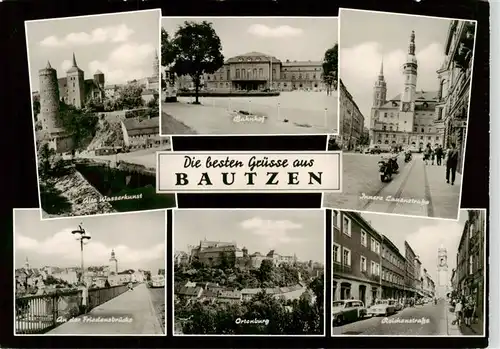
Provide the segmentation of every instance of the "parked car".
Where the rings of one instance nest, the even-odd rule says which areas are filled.
[[[365,149],[364,153],[367,154],[380,154],[382,152],[379,146],[373,146]]]
[[[378,315],[388,316],[396,313],[396,301],[394,300],[379,300],[376,304],[372,306],[367,309],[367,315],[370,316],[380,316]]]
[[[355,321],[362,318],[366,315],[366,309],[363,302],[359,300],[340,300],[332,302],[332,319],[333,325],[339,326],[344,323],[349,322]]]

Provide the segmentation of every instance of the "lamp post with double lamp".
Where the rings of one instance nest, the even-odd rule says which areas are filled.
[[[84,255],[83,253],[84,249],[84,245],[85,245],[89,242],[91,238],[90,234],[85,231],[85,230],[80,223],[77,229],[70,232],[74,235],[76,240],[80,242],[81,262],[81,277],[80,282],[85,283],[84,274]]]

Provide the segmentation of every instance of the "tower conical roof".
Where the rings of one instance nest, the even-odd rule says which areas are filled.
[[[74,52],[72,58],[72,66],[67,72],[67,73],[78,72],[82,72],[82,70],[78,68]]]
[[[47,61],[47,64],[46,69],[52,69],[50,62],[51,61]]]

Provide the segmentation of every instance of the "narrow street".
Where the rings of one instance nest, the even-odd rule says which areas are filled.
[[[457,173],[455,185],[451,186],[445,182],[446,169],[445,165],[439,166],[430,164],[425,165],[421,154],[413,154],[413,160],[405,164],[402,154],[398,157],[399,173],[395,174],[390,182],[382,184],[378,172],[378,162],[381,156],[376,155],[353,153],[344,153],[343,158],[344,181],[343,186],[343,192],[339,194],[329,193],[324,194],[324,207],[373,212],[400,214],[429,217],[435,217],[453,219],[457,219],[460,194],[461,175]],[[404,199],[413,201],[404,203],[388,200],[388,198]],[[382,199],[372,199],[378,196]]]
[[[433,303],[406,308],[396,314],[392,315],[387,318],[383,317],[368,317],[364,319],[338,327],[334,327],[332,331],[332,335],[387,335],[410,336],[417,336],[448,335],[448,326],[445,302],[441,302],[436,305]]]

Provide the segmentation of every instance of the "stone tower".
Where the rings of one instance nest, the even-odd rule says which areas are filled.
[[[159,76],[159,70],[160,68],[158,54],[156,49],[154,54],[153,69],[153,73],[152,77],[157,78],[158,80]]]
[[[401,110],[406,111],[404,108],[404,103],[411,103],[410,110],[414,111],[414,104],[416,96],[417,74],[418,65],[415,53],[415,34],[413,30],[411,33],[410,40],[407,57],[406,61],[403,66],[404,84],[404,90],[401,96],[401,101],[403,102],[401,106]]]
[[[84,73],[77,65],[75,54],[73,53],[72,63],[72,67],[67,71],[67,85],[68,103],[78,108],[83,108],[85,101]]]
[[[109,260],[109,270],[111,274],[117,274],[118,272],[118,262],[116,258],[114,250],[111,251],[111,256]]]
[[[24,267],[27,271],[28,270],[30,269],[30,265],[28,259],[28,257],[26,257]]]
[[[437,296],[440,298],[446,298],[446,294],[448,293],[448,283],[449,285],[448,274],[447,251],[442,244],[438,250],[438,258],[437,271],[438,275],[437,292]]]
[[[40,113],[38,119],[41,123],[42,129],[50,133],[59,131],[62,126],[60,120],[58,119],[59,109],[59,92],[57,74],[56,70],[51,67],[50,62],[47,62],[46,68],[39,70],[40,107]]]
[[[383,62],[382,60],[379,74],[374,86],[374,95],[373,106],[376,107],[381,107],[386,102],[387,90],[387,86],[384,78],[383,67]]]
[[[101,87],[101,89],[104,89],[105,82],[105,78],[104,73],[103,73],[99,70],[97,70],[94,74],[94,81],[97,85]]]

